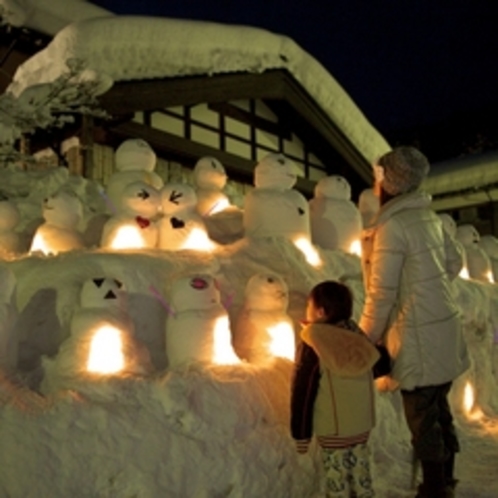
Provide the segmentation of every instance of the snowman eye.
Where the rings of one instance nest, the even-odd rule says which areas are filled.
[[[284,165],[285,165],[285,160],[283,158],[279,158],[277,161],[279,164]]]
[[[267,280],[268,283],[274,283],[274,279],[272,277],[268,277]]]
[[[142,198],[144,200],[148,199],[150,196],[150,195],[146,190],[142,189],[141,189],[137,195],[137,197]]]
[[[213,169],[216,169],[217,167],[216,163],[213,161],[211,161],[211,165]]]
[[[201,290],[205,289],[209,286],[208,282],[205,279],[198,277],[194,278],[190,281],[190,283],[191,287],[197,290]]]

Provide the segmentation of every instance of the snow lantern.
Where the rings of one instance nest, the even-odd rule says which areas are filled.
[[[464,388],[463,397],[463,410],[465,414],[469,419],[474,420],[478,420],[483,417],[483,413],[481,409],[476,406],[475,395],[475,391],[473,385],[468,381],[467,381]]]
[[[20,214],[16,204],[8,200],[2,200],[0,203],[0,257],[9,257],[17,255],[21,252],[21,245],[19,236],[15,229],[20,220]]]
[[[76,229],[81,221],[83,213],[82,203],[74,193],[66,191],[59,191],[59,192],[43,200],[42,209],[43,215],[45,222],[39,226],[34,235],[30,250],[31,253],[40,251],[44,254],[54,254],[82,248],[84,246],[82,234]]]
[[[246,285],[244,305],[237,319],[234,334],[234,346],[237,353],[240,357],[252,363],[263,363],[276,357],[281,357],[293,361],[295,353],[295,334],[292,319],[287,315],[288,299],[288,288],[285,282],[279,275],[272,273],[260,273],[251,277]]]
[[[256,166],[254,172],[254,184],[256,188],[262,188],[276,190],[288,190],[293,188],[297,181],[297,168],[294,162],[282,154],[272,153],[264,157]]]
[[[101,247],[118,250],[123,249],[132,249],[155,248],[158,240],[158,229],[155,221],[160,205],[160,196],[158,191],[153,187],[142,182],[134,182],[124,188],[120,202],[121,210],[110,218],[104,225],[101,242]]]
[[[358,209],[351,200],[351,188],[345,177],[334,175],[320,179],[315,187],[314,196],[309,203],[310,209],[311,231],[313,243],[325,249],[339,249],[350,253],[357,250],[361,238],[362,222],[361,215]]]
[[[198,160],[193,171],[193,177],[196,188],[197,200],[197,211],[201,216],[206,217],[228,208],[231,204],[227,196],[222,192],[227,182],[227,177],[225,169],[221,162],[215,158],[206,156]]]
[[[205,251],[212,251],[216,246],[209,238],[203,219],[196,210],[197,197],[193,188],[186,184],[166,184],[160,192],[163,217],[158,222],[158,247],[165,250],[180,250],[187,249]]]
[[[492,235],[485,235],[480,238],[479,245],[487,255],[489,257],[491,265],[491,269],[494,282],[498,282],[498,238]]]
[[[225,364],[232,364],[240,361],[233,350],[228,315],[220,300],[220,293],[217,282],[212,276],[204,274],[197,274],[176,279],[172,284],[169,302],[171,310],[166,322],[166,354],[170,368],[194,362]]]
[[[438,216],[442,222],[443,229],[453,242],[461,256],[461,266],[462,268],[459,274],[460,277],[464,279],[469,279],[470,277],[468,270],[468,266],[466,260],[466,252],[463,245],[460,241],[456,239],[457,225],[454,219],[448,214],[444,213],[440,213]]]
[[[123,194],[125,187],[134,182],[142,182],[159,191],[162,187],[164,182],[161,178],[154,170],[156,166],[156,155],[148,143],[142,139],[127,139],[116,150],[114,159],[116,170],[109,179],[106,189],[107,197],[110,204],[109,210],[111,214],[115,214],[122,209]]]
[[[486,282],[492,281],[492,269],[490,259],[479,244],[480,236],[476,228],[470,224],[465,224],[457,227],[456,234],[456,238],[463,246],[465,254],[466,265],[470,278],[481,281]]]
[[[358,204],[358,208],[361,214],[363,227],[367,227],[371,224],[378,212],[380,208],[380,199],[375,193],[374,188],[369,188],[362,191],[359,197]]]

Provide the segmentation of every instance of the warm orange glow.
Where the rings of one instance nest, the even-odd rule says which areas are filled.
[[[51,250],[40,233],[38,233],[34,236],[30,250],[30,253],[41,252],[45,255],[47,255],[51,253],[55,253],[56,251]]]
[[[294,362],[295,354],[295,337],[294,330],[290,323],[286,322],[280,322],[273,326],[268,328],[267,331],[270,336],[269,352],[274,356],[288,359]]]
[[[228,317],[224,316],[217,319],[214,330],[214,340],[213,357],[212,359],[213,363],[225,365],[240,363],[240,360],[234,351],[231,342],[231,334]]]
[[[481,410],[475,406],[475,398],[474,389],[470,382],[467,382],[464,389],[463,403],[463,407],[466,414],[470,419],[477,420],[482,418],[483,414]]]
[[[293,241],[295,245],[304,255],[308,263],[313,266],[317,267],[322,265],[322,262],[318,253],[315,248],[307,238],[302,237]]]
[[[489,282],[491,283],[495,283],[492,271],[488,271],[486,274],[486,276]]]
[[[141,249],[146,247],[146,244],[138,228],[132,225],[125,225],[120,227],[110,245],[110,249]]]
[[[350,246],[349,252],[352,254],[356,255],[359,257],[361,257],[362,252],[360,240],[355,240]]]
[[[91,340],[90,348],[87,366],[87,371],[102,374],[111,374],[120,372],[124,367],[124,355],[122,349],[122,339],[120,330],[110,326],[103,326],[95,332]]]
[[[231,206],[231,205],[228,199],[222,198],[214,204],[212,208],[209,211],[208,215],[211,215],[222,211]]]
[[[209,239],[208,235],[204,229],[198,228],[193,228],[187,239],[183,244],[181,248],[184,249],[190,249],[202,251],[212,251],[216,247],[214,243]]]
[[[466,266],[464,266],[461,270],[459,274],[459,276],[463,279],[469,280],[470,278],[470,276],[468,270]]]

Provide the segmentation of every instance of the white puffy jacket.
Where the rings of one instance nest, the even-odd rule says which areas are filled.
[[[456,277],[460,269],[461,261],[453,242],[444,232],[441,220],[430,207],[431,197],[427,194],[419,191],[398,196],[386,203],[379,211],[371,226],[362,232],[362,258],[366,290],[366,298],[360,325],[374,343],[380,340],[385,343],[394,361],[391,377],[403,389],[442,384],[453,380],[468,368],[469,362],[467,350],[462,334],[458,308],[452,296],[451,280]]]

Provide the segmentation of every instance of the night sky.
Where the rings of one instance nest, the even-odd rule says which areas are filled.
[[[225,0],[197,1],[173,0],[93,0],[93,2],[118,14],[147,15],[204,20],[256,26],[291,37],[326,67],[353,98],[368,118],[391,143],[412,143],[421,147],[433,159],[439,160],[460,154],[459,149],[478,147],[474,142],[484,140],[488,149],[498,147],[498,0],[410,0],[406,1],[384,0],[340,0],[296,2],[274,0],[245,2]]]

